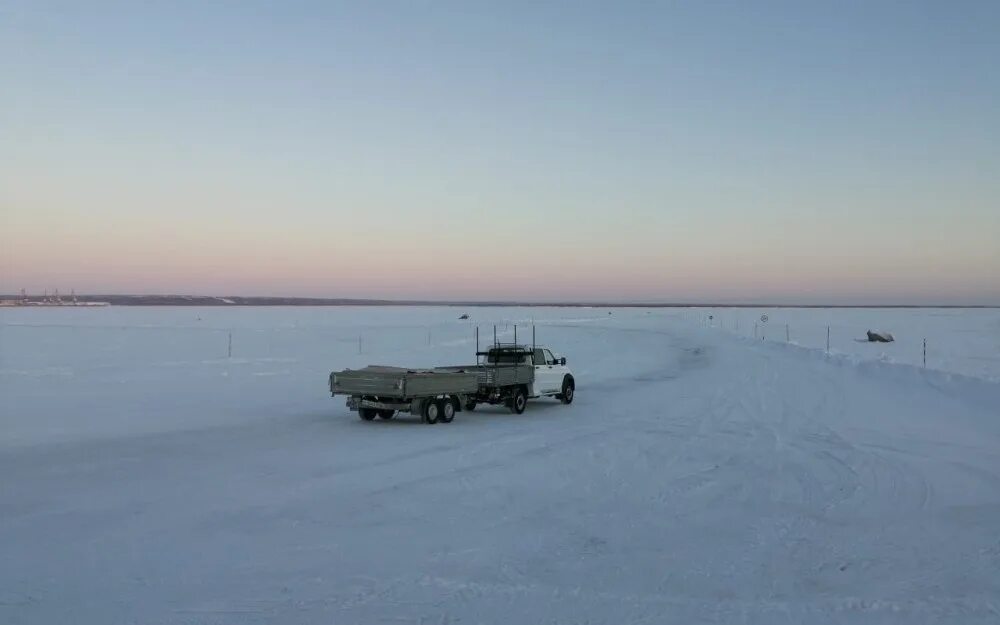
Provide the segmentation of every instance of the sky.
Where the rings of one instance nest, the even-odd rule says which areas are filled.
[[[1000,2],[443,2],[0,2],[0,292],[159,293],[480,300],[889,304],[1000,304]]]

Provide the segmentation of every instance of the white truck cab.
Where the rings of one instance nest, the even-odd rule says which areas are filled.
[[[486,356],[482,364],[488,368],[487,378],[491,375],[499,377],[493,381],[499,392],[495,391],[490,403],[501,401],[509,403],[515,413],[519,414],[523,411],[526,398],[553,397],[567,404],[572,403],[575,395],[575,379],[565,359],[544,346],[533,346],[510,343],[508,344],[496,344],[485,351],[477,351],[478,356]],[[489,367],[500,365],[500,370],[494,373]],[[527,374],[521,373],[525,368],[530,370]]]
[[[546,396],[555,396],[567,403],[571,403],[575,389],[571,370],[566,364],[566,359],[555,354],[547,348],[536,346],[532,354],[532,363],[534,367],[534,380],[531,391],[531,396],[535,397]]]

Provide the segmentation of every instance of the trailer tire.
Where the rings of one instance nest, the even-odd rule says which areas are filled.
[[[567,375],[564,379],[562,387],[562,391],[558,397],[562,402],[564,404],[571,404],[575,395],[575,382],[572,376]]]
[[[374,420],[378,411],[374,409],[368,408],[358,408],[359,417],[365,421],[370,421]]]
[[[474,411],[477,405],[477,402],[473,401],[467,401],[464,405],[464,410],[469,412]]]
[[[433,425],[438,422],[440,411],[438,402],[433,400],[428,400],[424,402],[422,409],[422,419],[424,423]]]
[[[381,419],[385,420],[389,420],[393,418],[395,414],[395,410],[385,409],[383,410],[378,410],[378,415]]]
[[[512,413],[520,415],[525,411],[527,402],[527,394],[524,388],[519,386],[514,389],[513,394],[508,403],[508,407]]]
[[[450,398],[439,401],[439,421],[446,424],[451,423],[454,419],[456,409],[456,405],[454,400]]]

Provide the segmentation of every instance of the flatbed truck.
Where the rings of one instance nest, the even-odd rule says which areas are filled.
[[[529,398],[554,397],[566,404],[571,404],[575,396],[575,380],[563,357],[558,357],[546,348],[514,344],[494,344],[486,351],[477,351],[477,364],[427,368],[408,368],[376,365],[354,370],[332,371],[329,377],[329,388],[332,396],[345,395],[348,409],[357,411],[361,420],[391,419],[398,413],[410,413],[418,416],[427,424],[452,422],[457,412],[474,410],[478,404],[503,404],[516,415],[524,412]]]

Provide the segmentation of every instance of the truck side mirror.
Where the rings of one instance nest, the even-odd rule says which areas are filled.
[[[565,357],[561,357],[560,360],[560,364],[562,365],[566,365],[566,361],[567,362]]]

